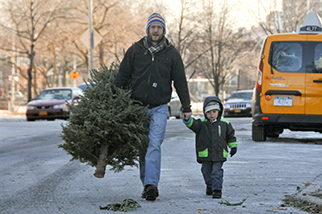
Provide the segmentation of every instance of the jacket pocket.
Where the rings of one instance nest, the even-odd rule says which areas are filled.
[[[208,148],[206,148],[206,149],[202,151],[198,151],[198,157],[208,157]]]
[[[228,153],[224,148],[223,150],[223,157],[226,158],[228,157]]]

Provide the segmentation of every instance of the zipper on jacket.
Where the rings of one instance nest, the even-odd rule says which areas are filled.
[[[222,126],[218,125],[218,135],[221,136],[221,127]]]
[[[152,58],[151,69],[153,67],[154,63],[154,55],[155,54],[151,53]]]
[[[152,59],[151,69],[153,67],[154,59],[154,55],[155,54],[151,53]],[[147,83],[148,87],[149,89],[151,77],[151,72],[150,72],[148,80],[148,85]],[[149,93],[146,92],[145,96],[144,101],[146,101],[147,95]]]
[[[166,48],[161,51],[156,53],[157,54],[164,52],[171,48],[171,45],[168,45],[170,46],[166,46],[168,47]],[[153,67],[154,61],[154,54],[150,52],[152,57],[151,69]],[[150,72],[148,80],[148,88],[150,83],[151,77],[151,72]],[[147,97],[148,92],[146,92],[144,100],[145,102]],[[138,45],[142,46],[142,45],[138,43]],[[144,46],[143,47],[144,49]]]
[[[148,89],[149,88],[151,76],[151,72],[150,72],[147,85],[148,85]],[[147,96],[148,92],[148,90],[145,95],[144,101],[146,101]]]

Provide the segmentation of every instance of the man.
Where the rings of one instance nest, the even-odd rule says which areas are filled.
[[[166,30],[165,19],[158,13],[153,13],[148,19],[146,29],[146,36],[131,46],[127,51],[120,65],[115,81],[115,87],[125,87],[130,81],[132,90],[133,97],[143,103],[143,105],[148,106],[147,113],[151,118],[149,126],[149,144],[145,158],[140,158],[140,178],[144,187],[142,194],[142,198],[146,198],[146,200],[153,201],[159,196],[158,185],[160,177],[161,163],[161,147],[165,134],[168,111],[167,103],[171,100],[172,86],[173,82],[180,99],[182,106],[183,117],[187,120],[191,117],[190,100],[186,78],[183,63],[180,54],[169,41],[165,38]]]

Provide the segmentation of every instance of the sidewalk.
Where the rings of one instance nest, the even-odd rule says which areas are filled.
[[[18,109],[20,110],[16,112],[11,112],[7,110],[0,110],[0,122],[18,121],[25,121],[26,119],[25,112],[26,111],[22,109]]]

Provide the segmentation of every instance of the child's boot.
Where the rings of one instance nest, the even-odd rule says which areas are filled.
[[[215,199],[220,199],[222,195],[222,194],[221,190],[214,190],[212,193],[212,197]]]
[[[212,191],[213,192],[211,187],[208,187],[207,185],[206,191],[206,195],[212,195]]]

